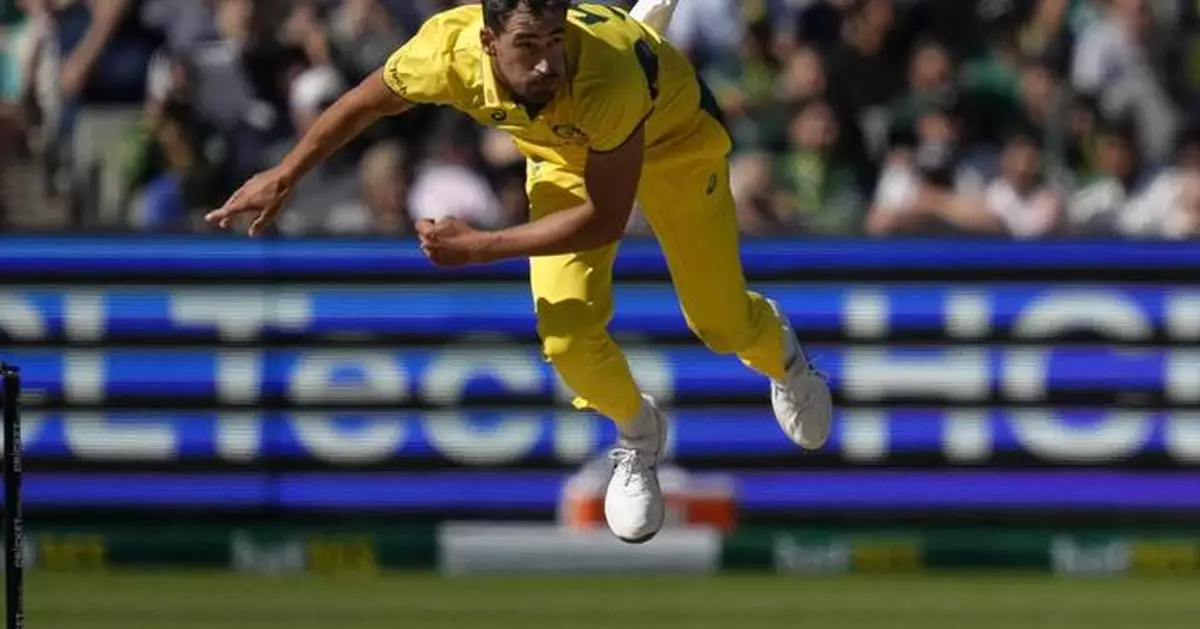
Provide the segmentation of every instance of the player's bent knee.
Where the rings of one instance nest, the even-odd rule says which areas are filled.
[[[553,361],[572,356],[581,356],[600,349],[606,338],[606,319],[595,308],[581,300],[566,300],[552,303],[546,300],[539,300],[536,309],[539,336],[542,340],[543,352],[547,358]]]
[[[575,334],[543,336],[542,350],[545,357],[552,362],[561,366],[565,363],[587,365],[594,363],[604,353],[607,337],[602,333],[591,333],[587,331],[581,331]]]

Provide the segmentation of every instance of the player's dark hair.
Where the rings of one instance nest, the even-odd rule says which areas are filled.
[[[512,14],[523,9],[538,17],[545,15],[566,11],[571,4],[570,0],[482,0],[482,4],[485,26],[497,32],[502,32]]]

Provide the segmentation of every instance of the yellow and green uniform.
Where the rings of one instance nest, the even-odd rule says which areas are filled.
[[[777,379],[784,378],[782,326],[764,298],[747,290],[740,261],[734,202],[729,188],[727,158],[732,147],[715,102],[686,57],[656,32],[616,8],[584,3],[571,9],[565,36],[568,73],[550,104],[530,111],[512,97],[497,80],[479,36],[484,22],[480,6],[465,6],[436,15],[388,61],[382,74],[390,89],[410,103],[452,106],[487,126],[509,133],[528,162],[528,191],[533,219],[587,202],[583,173],[590,153],[615,151],[644,124],[646,155],[637,198],[663,249],[686,317],[694,332],[717,353],[737,353],[750,367]],[[593,250],[531,258],[531,284],[544,352],[578,397],[577,405],[591,407],[621,423],[633,418],[642,402],[625,359],[606,331],[612,312],[612,266],[617,244]]]

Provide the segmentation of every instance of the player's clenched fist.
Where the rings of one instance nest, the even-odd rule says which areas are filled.
[[[437,266],[453,267],[485,262],[484,250],[486,242],[486,235],[457,218],[442,218],[435,222],[427,219],[418,221],[415,226],[420,242],[422,252]]]
[[[277,168],[257,174],[236,191],[222,207],[207,214],[205,220],[222,228],[228,228],[234,217],[245,214],[254,215],[248,230],[250,237],[260,236],[272,222],[286,203],[292,192],[292,181],[283,171]]]

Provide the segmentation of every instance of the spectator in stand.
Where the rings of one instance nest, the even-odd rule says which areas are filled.
[[[12,172],[21,160],[22,154],[27,148],[27,111],[24,105],[28,92],[26,88],[26,58],[29,54],[33,22],[13,4],[0,3],[0,231],[6,231],[16,186],[16,178]]]
[[[151,58],[163,42],[161,36],[142,22],[141,10],[148,0],[57,0],[55,14],[58,53],[61,57],[60,87],[64,108],[59,127],[59,142],[68,157],[72,181],[80,193],[82,216],[103,226],[114,227],[124,223],[123,210],[128,199],[123,198],[121,161],[111,158],[111,149],[136,131],[141,116]]]
[[[198,210],[214,207],[235,190],[237,184],[230,169],[228,145],[225,139],[196,109],[195,82],[189,67],[177,58],[162,56],[155,64],[157,68],[147,100],[144,117],[139,126],[140,133],[127,138],[123,150],[124,193],[132,202],[130,222],[136,229],[157,231],[191,230],[201,226]]]
[[[1176,149],[1172,163],[1153,177],[1144,193],[1131,200],[1128,208],[1119,218],[1118,229],[1123,236],[1139,238],[1182,239],[1200,237],[1200,125],[1191,128],[1183,135]]]
[[[771,137],[778,137],[780,129],[764,129],[764,118],[777,103],[777,85],[781,72],[781,64],[771,50],[772,29],[770,23],[760,22],[746,27],[742,44],[737,53],[719,57],[709,64],[704,76],[725,116],[727,124],[739,148],[761,147]]]
[[[495,174],[493,186],[499,199],[500,216],[499,223],[508,226],[520,224],[529,221],[529,202],[525,187],[525,169],[524,165],[508,167]]]
[[[501,211],[501,223],[505,225],[515,225],[528,220],[529,201],[525,188],[527,164],[510,135],[490,129],[484,130],[481,145],[481,156],[486,166],[486,171],[499,198]]]
[[[405,41],[406,32],[395,21],[381,0],[345,0],[331,12],[329,23],[329,42],[334,63],[355,82],[359,81],[384,63],[394,50]]]
[[[754,236],[776,236],[788,234],[792,228],[790,221],[793,217],[790,209],[778,203],[779,194],[772,170],[771,156],[764,152],[752,152],[736,156],[731,164],[731,189],[736,205],[739,227],[743,234]]]
[[[289,114],[288,77],[306,66],[308,62],[301,47],[282,43],[270,33],[268,25],[274,14],[269,3],[256,3],[251,0],[213,0],[212,18],[217,37],[213,39],[202,37],[194,40],[180,39],[178,48],[170,50],[187,65],[195,83],[193,93],[197,114],[224,136],[228,145],[231,167],[239,179],[259,171],[264,163],[264,155],[271,144],[285,141],[294,131]]]
[[[834,108],[838,115],[843,138],[855,157],[866,163],[873,163],[886,149],[888,123],[885,108],[902,86],[904,55],[895,29],[896,11],[893,0],[855,0],[846,9],[842,22],[841,38],[829,51],[825,64],[826,75],[830,78],[828,88]]]
[[[41,0],[0,0],[0,103],[11,106],[17,106],[28,91],[29,65],[38,27],[37,20],[29,16],[30,9],[41,5]]]
[[[820,51],[826,51],[837,42],[840,36],[843,16],[856,0],[776,0],[769,4],[771,20],[777,27],[783,36],[792,41],[803,42]]]
[[[888,124],[894,129],[904,129],[911,132],[917,116],[931,107],[954,102],[958,97],[955,79],[956,69],[947,49],[934,39],[920,41],[914,49],[908,68],[907,91],[892,100],[888,108]]]
[[[1165,87],[1166,50],[1156,36],[1153,8],[1150,0],[1106,0],[1103,19],[1088,27],[1081,36],[1075,49],[1071,80],[1074,90],[1096,98],[1103,114],[1110,117],[1128,118],[1133,122],[1144,157],[1152,163],[1160,163],[1168,157],[1178,127],[1177,110]]]
[[[1029,0],[918,0],[914,2],[899,2],[897,6],[902,6],[913,35],[937,40],[959,61],[979,58],[994,54],[997,34],[1009,30],[1020,5]]]
[[[1044,172],[1039,133],[1031,129],[1019,129],[1011,132],[1002,152],[1000,162],[1000,173],[988,186],[984,194],[986,209],[1002,221],[1008,234],[1018,239],[1042,238],[1056,233],[1061,227],[1064,214],[1064,200],[1060,190],[1046,180]]]
[[[287,235],[300,235],[354,233],[360,232],[363,225],[373,222],[369,210],[363,202],[359,160],[360,154],[352,147],[348,147],[323,162],[292,191],[289,208],[279,223],[279,230]],[[270,162],[275,163],[310,128],[320,114],[348,89],[348,84],[334,67],[321,65],[312,67],[300,73],[292,82],[290,93],[291,122],[296,131],[294,137],[287,142],[273,146],[271,150],[277,157]]]
[[[382,142],[369,149],[363,159],[361,170],[362,197],[368,213],[355,213],[339,218],[342,222],[341,233],[373,234],[382,236],[395,237],[411,235],[413,222],[408,203],[411,184],[411,165],[409,156],[403,146],[395,142]],[[370,218],[357,224],[351,224],[357,218]]]
[[[780,105],[792,107],[809,99],[827,96],[828,78],[824,67],[824,63],[817,49],[804,45],[791,48],[784,59],[782,75],[778,77],[774,95],[776,100]]]
[[[796,111],[803,105],[815,100],[828,100],[828,79],[821,56],[817,50],[807,45],[799,45],[788,50],[783,59],[782,73],[778,76],[774,87],[772,104],[761,111],[759,124],[761,128],[759,146],[771,151],[787,150],[788,144],[788,130]]]
[[[865,216],[865,199],[859,187],[855,169],[838,155],[838,122],[829,104],[825,100],[815,99],[800,106],[788,129],[789,149],[773,160],[773,180],[779,185],[779,192],[773,201],[779,206],[776,212],[797,233],[818,236],[852,235],[858,232]]]
[[[669,35],[692,55],[698,72],[713,90],[736,144],[729,165],[742,229],[754,236],[950,235],[1189,237],[1194,183],[1185,148],[1174,152],[1177,130],[1200,122],[1200,4],[1178,0],[688,0],[679,4]],[[360,80],[417,30],[431,13],[479,0],[0,0],[0,204],[25,209],[17,225],[65,224],[187,231],[198,206],[270,163],[331,95]],[[490,133],[458,133],[437,108],[423,107],[372,126],[291,202],[308,207],[281,227],[286,234],[404,233],[399,217],[469,212],[480,225],[509,224],[527,219],[526,163],[513,147]],[[48,193],[75,192],[79,217],[60,212]],[[628,230],[647,235],[651,227],[635,213]],[[56,170],[57,155],[79,157],[72,168]],[[1115,129],[1116,118],[1128,120],[1133,137]],[[599,0],[629,9],[633,0]]]
[[[866,224],[866,233],[875,236],[912,235],[997,235],[1005,233],[1004,225],[1000,218],[988,211],[984,199],[980,174],[960,165],[956,157],[961,152],[958,114],[951,106],[926,111],[916,119],[915,146],[903,140],[889,155]]]
[[[8,103],[0,103],[0,232],[7,230],[9,221],[11,199],[10,192],[10,172],[25,149],[25,130],[19,109]]]
[[[1040,149],[1044,175],[1058,185],[1070,185],[1074,178],[1069,169],[1071,164],[1079,164],[1083,158],[1083,148],[1079,137],[1071,134],[1068,117],[1070,112],[1069,105],[1070,93],[1056,77],[1050,64],[1042,56],[1025,59],[1021,66],[1019,80],[1019,98],[1012,125],[1029,131]]]
[[[1069,27],[1068,15],[1072,0],[1034,0],[1031,14],[1018,29],[1016,37],[1016,46],[1021,57],[1040,59],[1046,61],[1046,67],[1052,74],[1063,75],[1069,71],[1074,38]]]
[[[217,7],[222,0],[148,0],[143,8],[142,15],[147,25],[161,32],[164,38],[166,51],[177,55],[185,54],[203,44],[218,41],[223,37],[217,22]]]
[[[324,65],[336,68],[349,84],[356,84],[383,64],[391,53],[419,28],[421,22],[411,23],[413,8],[394,1],[386,4],[381,0],[293,0],[278,37],[286,44],[302,50],[308,65]],[[384,119],[363,133],[361,144],[365,146],[404,137],[412,147],[421,144],[436,121],[433,108],[423,108],[402,116]],[[447,2],[445,8],[452,6],[454,2]]]
[[[489,182],[480,172],[477,156],[478,142],[473,122],[461,114],[446,112],[439,132],[434,134],[430,153],[427,160],[418,170],[410,199],[415,220],[427,219],[436,220],[446,216],[454,216],[476,227],[492,229],[504,226],[505,218],[499,199]]]
[[[1179,39],[1175,50],[1179,54],[1176,66],[1179,70],[1181,89],[1183,97],[1181,111],[1192,112],[1188,122],[1194,122],[1196,118],[1195,112],[1200,111],[1200,3],[1190,2],[1183,5],[1184,11],[1181,22]]]
[[[704,66],[711,60],[734,56],[743,39],[742,25],[752,20],[745,20],[743,10],[762,8],[758,0],[686,0],[677,7],[667,33],[670,40]]]
[[[1115,236],[1131,202],[1143,191],[1146,181],[1143,159],[1139,155],[1135,125],[1127,118],[1121,119],[1101,118],[1096,122],[1092,138],[1095,174],[1091,181],[1077,191],[1069,201],[1067,209],[1067,226],[1070,234],[1078,236]]]
[[[62,106],[54,17],[50,0],[17,0],[5,6],[0,19],[0,81],[4,86],[4,95],[0,97],[7,121],[10,138],[0,146],[1,161],[7,162],[0,169],[7,172],[0,175],[0,206],[6,205],[10,211],[8,221],[12,228],[53,228],[68,222],[65,191],[55,185],[56,143]]]

